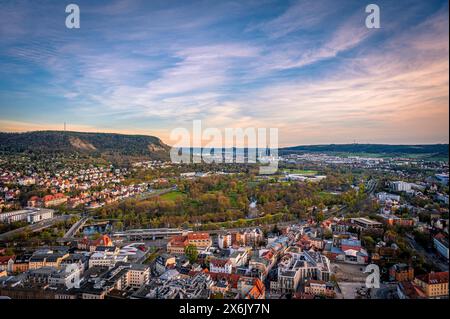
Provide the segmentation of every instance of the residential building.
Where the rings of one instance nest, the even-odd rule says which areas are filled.
[[[27,208],[20,210],[3,213],[0,213],[0,222],[7,223],[11,223],[21,221],[26,221],[29,223],[35,223],[44,220],[52,218],[54,214],[54,210],[48,209],[43,209],[28,207]]]
[[[448,282],[449,280],[449,271],[445,272],[432,272],[428,274],[422,275],[415,278],[414,282],[424,293],[427,298],[448,298],[449,292]]]
[[[13,265],[16,257],[15,255],[11,255],[9,256],[0,256],[0,271],[4,271],[11,272],[13,271]]]
[[[382,223],[366,218],[362,218],[361,217],[357,218],[351,218],[351,223],[358,228],[363,229],[378,229],[383,227]]]
[[[48,267],[59,268],[62,261],[70,255],[67,253],[56,253],[50,252],[48,253],[38,253],[33,255],[29,260],[29,262],[28,269],[33,270],[31,269],[36,269],[44,267]]]
[[[185,235],[174,236],[170,239],[167,245],[167,253],[172,254],[179,255],[184,254],[185,248],[190,245],[195,246],[199,252],[207,249],[212,245],[212,241],[208,233],[198,233],[192,232]]]
[[[89,268],[96,267],[102,267],[113,268],[117,263],[122,262],[127,262],[128,260],[128,256],[126,255],[118,255],[117,252],[103,251],[96,251],[90,256],[89,261]]]
[[[317,296],[321,296],[329,298],[334,298],[336,293],[335,294],[334,286],[331,284],[321,280],[316,280],[310,279],[306,281],[304,289],[306,294],[309,294]]]
[[[232,272],[232,264],[230,260],[228,259],[212,259],[210,262],[210,271],[216,273],[224,273],[231,274]]]
[[[434,246],[435,248],[439,253],[442,256],[448,260],[449,260],[449,244],[448,237],[442,234],[437,234],[433,239]]]
[[[414,278],[414,268],[406,264],[396,264],[389,268],[389,276],[390,280],[399,282],[406,281],[412,281]]]
[[[391,188],[393,191],[400,192],[405,192],[410,191],[412,187],[411,183],[400,181],[394,181],[396,182],[391,182]]]
[[[382,203],[383,203],[389,200],[392,201],[398,202],[400,201],[400,197],[399,195],[391,194],[385,192],[381,192],[376,194],[378,200]]]
[[[167,270],[176,266],[176,258],[173,256],[164,253],[158,256],[155,261],[155,269],[157,273],[161,275],[162,274]]]

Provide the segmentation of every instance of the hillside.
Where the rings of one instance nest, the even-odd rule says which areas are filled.
[[[138,157],[154,159],[167,159],[170,147],[162,142],[159,138],[152,136],[103,133],[68,132],[58,131],[33,131],[35,132],[17,133],[0,133],[0,152],[17,153],[27,152],[38,153],[79,153],[88,154],[94,156],[108,156]]]
[[[398,156],[409,155],[423,157],[442,157],[444,158],[449,156],[449,144],[412,145],[398,145],[376,144],[330,144],[328,145],[313,145],[289,147],[280,149],[281,154],[314,152],[329,153],[367,154],[373,154],[391,156]]]

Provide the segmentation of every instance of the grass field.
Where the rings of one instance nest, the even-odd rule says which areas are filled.
[[[307,176],[313,176],[318,174],[318,171],[313,170],[309,170],[291,169],[286,169],[285,172],[292,174],[299,174]]]
[[[181,192],[177,191],[174,191],[167,193],[160,196],[161,199],[166,200],[174,201],[185,196],[186,195]]]

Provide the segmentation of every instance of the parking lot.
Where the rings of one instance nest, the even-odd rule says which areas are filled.
[[[368,274],[364,273],[366,266],[364,265],[357,265],[342,263],[332,263],[331,268],[335,275],[338,282],[359,282],[364,283],[366,278]]]

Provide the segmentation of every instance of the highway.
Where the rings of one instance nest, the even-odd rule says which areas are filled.
[[[2,234],[0,234],[0,240],[4,240],[15,235],[27,230],[31,232],[37,232],[50,227],[59,222],[63,222],[70,219],[70,218],[75,215],[59,215],[61,216],[56,216],[50,219],[39,222],[35,224],[33,224],[13,230]]]

